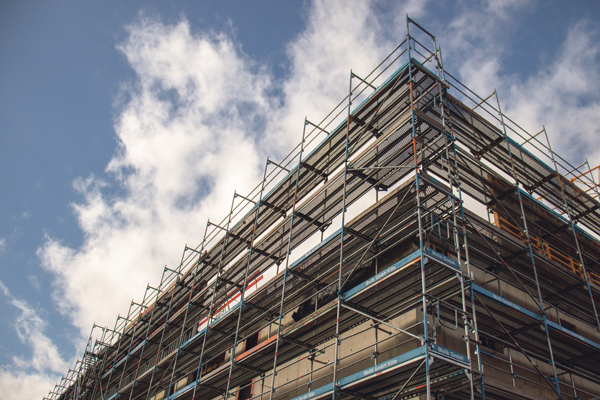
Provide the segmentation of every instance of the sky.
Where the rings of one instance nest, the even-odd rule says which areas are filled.
[[[206,219],[219,220],[227,213],[234,190],[246,194],[261,178],[266,156],[278,161],[300,141],[304,117],[319,121],[346,95],[350,69],[365,76],[406,37],[406,13],[434,34],[442,50],[446,69],[483,97],[496,89],[504,112],[531,133],[546,127],[554,148],[576,166],[587,158],[593,166],[600,164],[600,2],[592,0],[556,1],[515,0],[499,1],[318,1],[230,0],[217,2],[179,1],[7,1],[0,2],[0,316],[0,399],[42,398],[80,357],[93,323],[113,327],[117,314],[126,315],[131,299],[141,300],[147,283],[158,284],[164,265],[177,267],[185,244],[195,247],[201,240]]]

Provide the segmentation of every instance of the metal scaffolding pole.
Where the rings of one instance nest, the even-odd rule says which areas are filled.
[[[418,226],[419,250],[423,255],[424,247],[422,217],[419,182],[420,178],[419,173],[419,165],[417,147],[417,135],[415,127],[414,90],[414,81],[412,67],[411,47],[410,24],[411,21],[407,14],[406,20],[408,55],[408,67],[409,75],[410,97],[412,141],[414,160],[415,188],[416,192],[415,196],[416,200]],[[421,298],[423,317],[423,336],[422,343],[425,347],[425,359],[429,361],[429,347],[428,326],[427,309],[428,305],[426,285],[425,260],[422,256],[420,260],[421,268]],[[431,400],[430,362],[425,362],[425,375],[426,395],[425,400]]]
[[[289,272],[289,258],[291,251],[291,243],[293,236],[294,219],[296,214],[296,208],[301,166],[302,166],[302,157],[304,149],[304,145],[306,128],[307,123],[305,118],[299,156],[293,200],[292,211],[290,218],[290,228],[289,232],[284,273],[282,286],[282,290],[277,328],[275,350],[271,383],[269,394],[269,399],[272,400],[275,390],[275,378],[277,374],[277,359],[279,347],[281,340],[281,331],[286,288],[286,284]]]
[[[123,379],[125,376],[127,366],[129,359],[127,356],[131,353],[134,343],[133,341],[136,335],[138,324],[136,320],[137,316],[136,319],[131,319],[130,325],[126,325],[126,327],[133,324],[133,331],[130,335],[131,339],[127,350],[124,357],[127,357],[123,364],[123,370],[120,377],[118,386],[119,390],[120,390]],[[128,313],[127,318],[128,320],[132,317],[131,312],[131,308],[136,304],[132,301],[130,305],[130,310]],[[139,316],[143,312],[140,310]],[[125,333],[127,331],[124,331],[124,335]]]
[[[101,385],[101,374],[103,370],[104,360],[102,360],[101,365],[98,366],[95,377],[95,381],[94,388],[92,392],[92,398],[95,397],[96,393],[98,389],[102,390]],[[109,346],[106,342],[106,336],[108,329],[107,327],[101,327],[102,329],[102,334],[100,340],[103,344],[105,349]],[[96,326],[96,324],[93,325]]]
[[[204,249],[209,224],[207,222],[200,247],[200,251],[198,251],[198,260],[194,269],[192,284],[186,305],[186,309],[184,319],[182,323],[180,336],[177,348],[177,352],[175,356],[174,363],[171,376],[170,381],[168,388],[167,393],[171,393],[171,390],[179,356],[181,352],[182,341],[186,330],[185,331],[190,306],[194,297],[194,291],[197,279],[197,274],[200,269],[201,262],[200,260],[202,256]],[[201,286],[200,290],[204,289]],[[184,252],[185,255],[185,249]]]
[[[335,400],[338,391],[337,374],[339,361],[340,331],[339,322],[340,324],[341,304],[343,300],[342,291],[342,287],[344,260],[344,243],[345,223],[346,207],[347,185],[348,162],[349,152],[349,129],[351,116],[352,94],[352,84],[353,74],[351,69],[349,83],[348,108],[346,126],[344,169],[344,178],[343,191],[341,227],[340,259],[338,269],[337,299],[336,320],[335,344],[334,351],[333,374],[333,389],[332,400]]]
[[[214,306],[219,280],[223,270],[223,257],[229,237],[229,232],[235,200],[235,194],[234,192],[230,212],[228,215],[223,242],[220,253],[220,257],[218,265],[218,269],[215,278],[209,311],[207,315],[205,331],[203,335],[203,341],[196,376],[198,377],[195,382],[192,397],[193,400],[195,397],[199,382],[202,377],[202,370],[203,366],[202,364],[207,337],[210,331],[211,320],[213,317]]]
[[[145,304],[147,293],[148,295],[148,289],[152,289],[156,297],[152,303],[152,308],[147,325],[138,361],[138,365],[136,367],[136,374],[137,374],[141,365],[143,358],[144,352],[151,332],[152,323],[154,318],[154,314],[158,307],[156,305],[162,291],[160,288],[162,287],[162,276],[161,279],[161,284],[159,284],[159,288],[157,290],[149,285],[147,285],[142,303]],[[143,313],[140,313],[140,316],[135,324],[142,322],[139,318],[143,317]],[[130,393],[130,398],[131,400],[132,393]],[[164,275],[164,269],[163,271],[163,277]],[[109,386],[107,385],[107,391]],[[116,362],[116,355],[115,360]],[[118,385],[117,390],[118,392]]]
[[[121,348],[122,343],[123,345],[123,340],[122,340],[125,336],[127,326],[128,326],[127,322],[131,322],[128,317],[124,318],[119,315],[115,323],[115,330],[116,330],[119,320],[123,320],[127,321],[123,324],[122,332],[120,335],[120,339],[117,347],[116,354],[118,354]],[[116,356],[115,355],[113,362],[108,378],[107,390],[111,383],[111,379],[116,366],[117,361],[118,361]],[[117,385],[117,392],[118,390],[118,383]],[[130,307],[131,309],[131,304]]]
[[[176,280],[171,291],[169,302],[166,315],[164,319],[164,323],[162,329],[161,336],[156,352],[156,359],[155,363],[158,364],[160,360],[161,350],[165,336],[165,333],[169,324],[169,320],[174,298],[175,293],[177,285],[177,277]],[[149,399],[153,382],[157,369],[158,368],[154,368],[151,375],[148,392],[146,398]],[[163,271],[163,277],[168,270],[165,265],[165,269]],[[159,383],[162,381],[162,377],[159,381]],[[157,299],[157,305],[159,300]]]
[[[244,308],[246,290],[248,289],[248,277],[249,269],[251,264],[254,246],[254,242],[256,235],[256,229],[258,224],[259,216],[263,195],[268,165],[268,160],[265,164],[263,179],[259,196],[259,200],[256,204],[256,214],[250,242],[249,251],[244,275],[244,279],[241,291],[240,303],[233,347],[232,350],[231,361],[229,369],[229,377],[227,381],[227,385],[225,395],[226,400],[229,396],[230,386],[233,369],[236,363],[236,355],[235,353],[239,337],[242,312]]]
[[[600,321],[596,307],[585,263],[584,264],[583,256],[579,242],[577,232],[577,227],[571,212],[571,208],[568,203],[560,174],[559,174],[557,165],[548,135],[544,125],[543,129],[547,142],[549,151],[560,186],[561,194],[565,209],[566,209],[569,222],[573,235],[576,246],[577,253],[581,267],[583,270],[583,274],[590,299],[596,323],[596,328],[599,333],[600,331]]]
[[[454,193],[451,199],[452,203],[453,233],[456,256],[460,266],[462,256],[460,238],[462,235],[465,254],[465,264],[467,268],[467,273],[470,279],[471,275],[468,247],[468,243],[463,204],[463,198],[460,174],[457,161],[456,146],[455,147],[456,138],[453,133],[451,117],[446,115],[444,103],[448,100],[443,87],[445,83],[445,78],[443,74],[443,64],[441,54],[441,50],[439,50],[434,36],[433,35],[434,46],[436,50],[436,56],[435,56],[439,80],[437,84],[440,103],[441,116],[442,124],[446,141],[446,158],[448,162],[447,170],[449,186],[457,191],[461,216],[461,225],[462,233],[459,233]],[[466,307],[465,286],[465,279],[462,272],[456,275],[460,281],[461,291],[462,317],[467,358],[470,366],[469,373],[469,378],[471,399],[474,400],[474,392],[472,363],[470,347],[470,337],[468,316]],[[455,174],[453,175],[450,166],[450,148],[452,152],[453,167]],[[483,380],[481,380],[482,393],[483,391]]]
[[[512,155],[510,142],[508,138],[500,105],[498,95],[496,89],[494,91],[498,107],[498,112],[503,129],[504,139],[506,141],[515,184],[516,191],[518,196],[524,233],[529,250],[530,259],[534,274],[539,306],[541,310],[541,315],[544,325],[550,357],[552,367],[554,375],[554,381],[556,386],[555,390],[558,396],[562,399],[559,383],[549,331],[545,313],[544,301],[541,292],[534,255],[527,224],[527,218],[524,209],[520,187],[520,182],[517,175]]]

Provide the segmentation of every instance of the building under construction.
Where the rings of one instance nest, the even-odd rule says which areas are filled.
[[[282,162],[266,161],[263,180],[249,195],[234,194],[230,213],[220,222],[208,222],[200,246],[184,250],[180,266],[164,269],[160,285],[148,286],[142,302],[132,303],[127,316],[118,318],[114,328],[94,326],[83,357],[46,397],[53,400],[179,399],[295,400],[320,399],[592,399],[600,397],[600,211],[596,169],[586,163],[575,167],[552,150],[545,128],[530,134],[502,113],[496,92],[480,98],[445,70],[435,36],[407,18],[407,38],[371,73],[362,77],[351,72],[348,96],[318,124],[305,120],[302,141]]]

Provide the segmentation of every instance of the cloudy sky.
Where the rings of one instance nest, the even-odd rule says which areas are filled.
[[[0,3],[0,322],[0,398],[5,399],[43,398],[80,355],[93,323],[112,327],[118,313],[125,314],[132,298],[140,300],[147,283],[156,284],[165,265],[177,267],[184,245],[198,245],[207,219],[219,220],[226,214],[234,189],[245,194],[259,181],[266,156],[279,160],[300,140],[304,116],[317,122],[345,96],[350,68],[364,76],[405,38],[406,13],[436,35],[443,52],[446,69],[484,97],[497,88],[504,112],[533,133],[545,125],[556,149],[577,165],[587,157],[593,165],[600,164],[600,2],[592,0],[556,1],[286,1],[118,1],[84,2],[65,0],[24,2],[8,0]]]

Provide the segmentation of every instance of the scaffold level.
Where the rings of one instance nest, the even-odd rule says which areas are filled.
[[[84,355],[45,398],[54,400],[177,399],[296,400],[319,399],[591,399],[600,397],[600,241],[600,207],[595,169],[586,162],[577,168],[552,150],[545,128],[531,135],[502,113],[497,92],[481,98],[445,70],[435,36],[407,17],[407,37],[377,68],[363,78],[350,71],[349,95],[318,124],[305,120],[301,143],[280,163],[267,159],[263,179],[249,195],[234,193],[229,214],[218,223],[207,221],[202,242],[195,248],[185,247],[178,268],[165,268],[158,286],[147,286],[142,302],[132,302],[126,317],[119,316],[113,328],[93,326]]]

